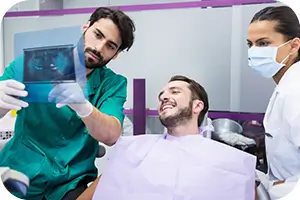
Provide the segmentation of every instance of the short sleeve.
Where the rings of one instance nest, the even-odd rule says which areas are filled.
[[[8,80],[9,79],[13,79],[17,81],[22,82],[23,80],[23,70],[24,55],[20,55],[22,56],[17,57],[14,61],[10,62],[10,64],[6,67],[2,76],[0,76],[0,81]]]
[[[5,69],[3,74],[4,75],[0,76],[0,81],[2,81],[6,80],[11,79],[13,78],[14,70],[14,62],[11,62]]]
[[[120,122],[122,124],[123,124],[124,118],[124,103],[126,102],[127,94],[127,79],[124,77],[120,75],[115,75],[112,79],[108,80],[104,90],[105,90],[106,93],[109,93],[108,97],[101,105],[98,109],[102,112],[108,115],[116,117]]]

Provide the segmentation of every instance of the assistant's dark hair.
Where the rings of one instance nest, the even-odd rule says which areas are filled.
[[[178,81],[183,81],[189,84],[189,88],[191,92],[191,99],[194,100],[199,100],[203,102],[204,103],[204,107],[202,111],[200,113],[198,117],[198,127],[201,125],[204,119],[205,114],[208,112],[209,106],[208,96],[205,90],[200,84],[193,80],[187,77],[181,75],[177,75],[170,78],[169,82]]]
[[[133,44],[134,40],[134,37],[135,27],[134,23],[129,16],[128,16],[123,12],[119,10],[115,10],[110,8],[104,7],[99,7],[94,11],[90,17],[89,22],[90,20],[90,25],[91,27],[94,23],[103,18],[112,20],[116,25],[118,28],[120,32],[122,43],[119,49],[119,50],[123,51],[125,49],[129,50]]]
[[[300,27],[299,20],[297,16],[293,10],[290,7],[286,6],[271,6],[263,9],[256,13],[251,21],[251,23],[258,21],[273,21],[277,22],[277,23],[275,27],[275,31],[284,35],[286,39],[286,41],[288,41],[297,37],[300,38]],[[298,51],[298,55],[294,62],[294,63],[300,61],[300,48]]]

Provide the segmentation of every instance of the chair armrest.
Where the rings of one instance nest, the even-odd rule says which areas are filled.
[[[100,143],[99,146],[98,151],[96,156],[97,158],[101,158],[105,156],[106,152],[106,148],[102,145]]]
[[[268,192],[265,188],[261,182],[257,187],[257,194],[258,200],[271,200],[271,199]]]

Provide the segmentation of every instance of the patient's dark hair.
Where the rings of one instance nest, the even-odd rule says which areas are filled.
[[[135,25],[131,18],[128,16],[123,12],[119,10],[115,10],[110,8],[104,7],[99,7],[94,11],[90,17],[89,21],[91,26],[96,22],[101,19],[103,18],[112,20],[114,23],[118,28],[120,32],[122,43],[120,47],[121,52],[125,49],[129,50],[133,44],[134,40]]]
[[[191,99],[194,100],[199,100],[203,102],[204,103],[204,107],[202,111],[200,113],[198,117],[198,127],[201,125],[204,119],[205,114],[208,112],[209,106],[208,96],[204,88],[197,82],[187,77],[180,75],[175,75],[177,76],[173,76],[169,81],[169,82],[178,81],[183,81],[189,84],[189,88],[191,92]]]

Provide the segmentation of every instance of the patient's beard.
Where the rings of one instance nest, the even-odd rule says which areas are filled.
[[[181,109],[176,113],[173,115],[165,117],[159,116],[159,118],[163,126],[164,126],[168,129],[170,128],[174,128],[178,126],[186,124],[192,117],[192,110],[193,102],[191,101],[187,107]]]

